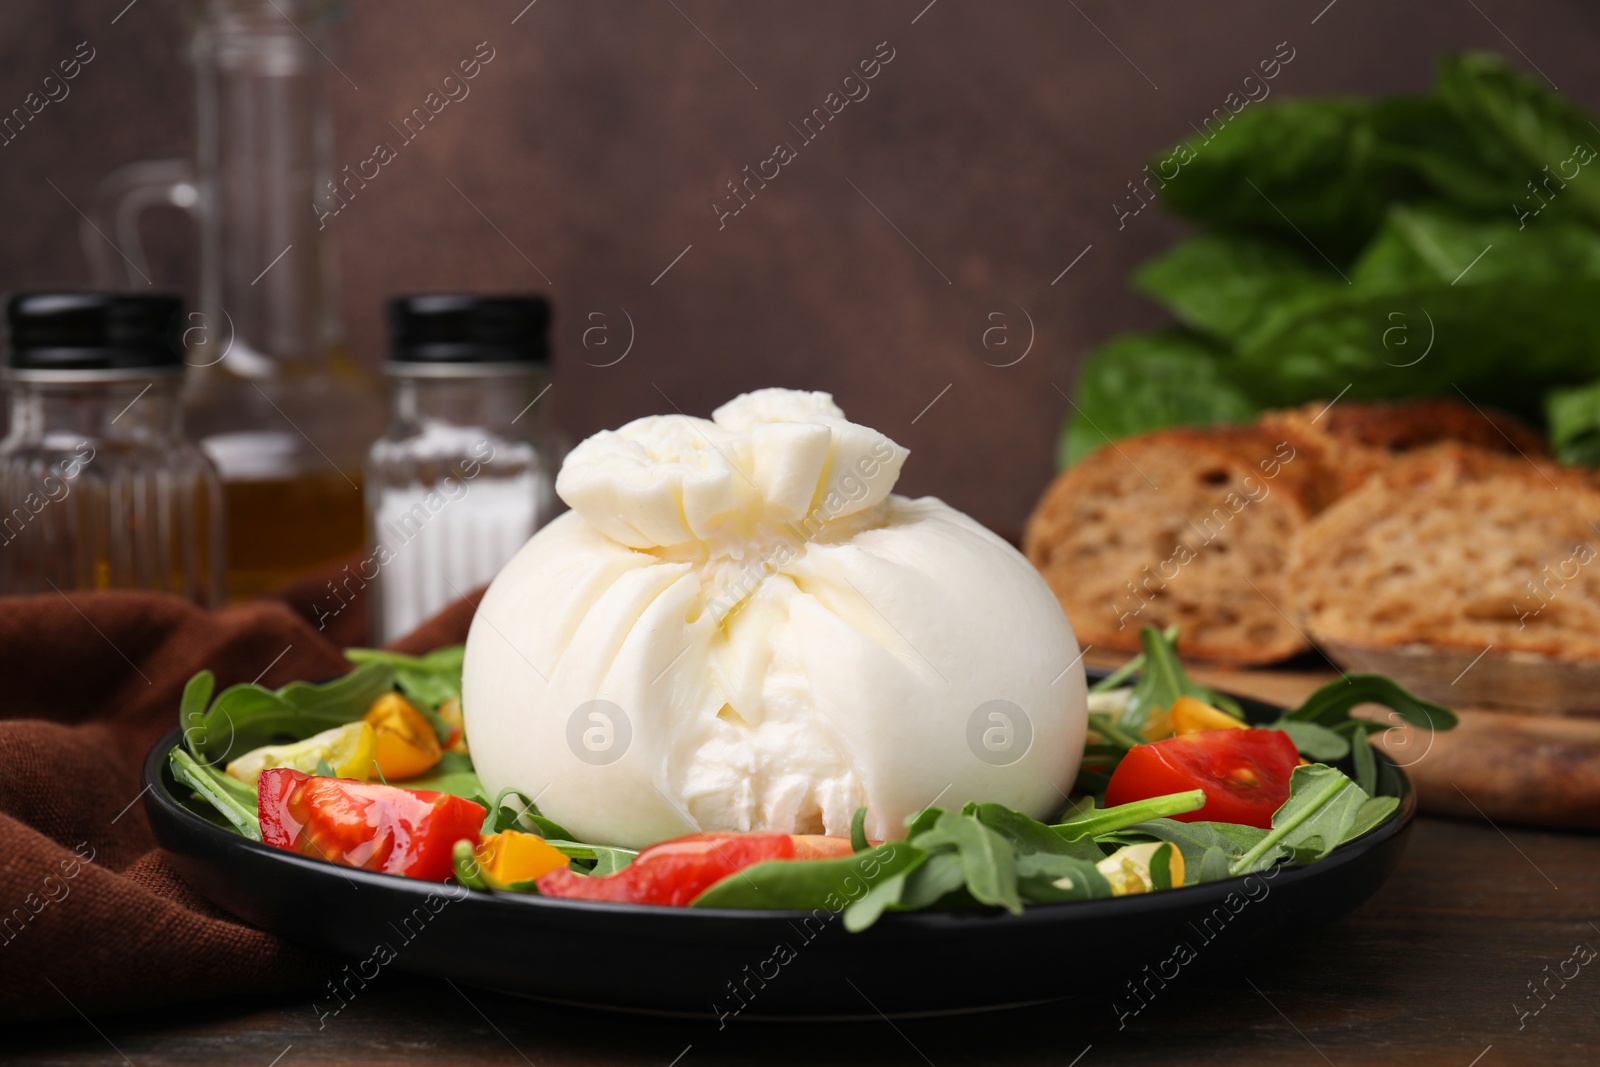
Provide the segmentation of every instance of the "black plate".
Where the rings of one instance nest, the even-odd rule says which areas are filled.
[[[1396,818],[1312,865],[1143,895],[1030,907],[1023,913],[891,913],[863,933],[850,934],[828,913],[683,909],[490,894],[343,867],[262,845],[206,821],[179,802],[185,794],[168,772],[167,752],[180,738],[176,729],[157,744],[144,763],[145,808],[156,837],[187,881],[216,906],[286,939],[352,959],[340,980],[353,990],[387,967],[520,994],[605,1008],[734,1017],[852,1017],[986,1009],[1092,993],[1135,1009],[1126,981],[1146,990],[1198,959],[1208,966],[1241,958],[1266,943],[1277,953],[1320,923],[1349,912],[1368,899],[1399,862],[1415,815],[1416,800],[1404,771],[1378,751],[1379,791],[1402,800]],[[1271,721],[1281,709],[1240,698],[1252,721]],[[325,1010],[340,1004],[330,993]]]

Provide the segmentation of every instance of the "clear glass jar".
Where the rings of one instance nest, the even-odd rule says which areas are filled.
[[[346,83],[329,63],[331,26],[340,5],[327,0],[204,0],[193,43],[197,90],[197,159],[130,164],[105,180],[83,225],[84,246],[105,285],[124,268],[129,286],[148,284],[136,265],[145,262],[137,222],[140,210],[159,203],[187,208],[197,216],[200,238],[200,309],[187,317],[184,334],[190,372],[185,395],[187,425],[223,475],[229,532],[229,594],[234,601],[257,595],[359,552],[363,542],[362,463],[385,418],[379,389],[349,356],[338,312],[335,234],[348,220],[336,217],[365,181],[333,172],[328,81],[347,92]],[[128,259],[110,253],[103,234],[115,234]]]
[[[169,592],[208,606],[218,603],[223,594],[224,538],[222,491],[217,472],[197,446],[183,437],[180,392],[183,368],[175,335],[181,308],[177,298],[42,294],[14,296],[7,307],[11,333],[5,376],[10,398],[10,430],[0,451],[0,595],[117,589]]]
[[[442,608],[492,579],[524,542],[561,509],[553,486],[566,445],[549,418],[548,305],[537,297],[424,296],[397,299],[390,309],[394,341],[387,372],[393,383],[392,421],[387,432],[370,450],[366,475],[369,552],[351,581],[330,589],[341,604],[373,584],[372,640],[382,645],[410,631]]]

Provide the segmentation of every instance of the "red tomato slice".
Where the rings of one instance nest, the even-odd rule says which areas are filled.
[[[353,780],[312,776],[286,767],[265,770],[259,780],[258,805],[263,839],[266,844],[344,865],[432,881],[443,881],[452,874],[452,847],[461,838],[477,842],[486,810],[472,801],[435,791],[414,790]]]
[[[644,848],[628,867],[611,875],[597,877],[578,874],[568,869],[555,870],[536,881],[540,894],[555,897],[676,906],[685,906],[713,884],[746,867],[769,860],[793,859],[797,850],[790,835],[770,833],[719,833],[715,834],[693,834]]]
[[[1171,817],[1178,821],[1210,821],[1236,823],[1270,830],[1272,814],[1289,798],[1290,778],[1299,761],[1298,751],[1286,732],[1263,729],[1223,729],[1193,733],[1134,747],[1125,755],[1112,774],[1106,793],[1105,804],[1111,806],[1196,789],[1206,792],[1206,806],[1196,811]]]

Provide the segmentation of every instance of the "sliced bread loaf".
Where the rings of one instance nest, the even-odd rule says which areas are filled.
[[[1059,597],[1082,645],[1136,652],[1142,626],[1182,626],[1180,649],[1185,656],[1238,664],[1273,663],[1309,647],[1286,613],[1289,603],[1284,581],[1290,542],[1316,509],[1315,488],[1323,477],[1300,447],[1283,435],[1243,428],[1165,430],[1108,444],[1056,478],[1024,530],[1024,550]]]
[[[1298,615],[1312,639],[1329,647],[1388,648],[1417,645],[1495,655],[1534,654],[1573,660],[1600,660],[1600,493],[1593,473],[1457,444],[1441,444],[1399,459],[1329,507],[1300,533],[1293,546],[1287,583]]]

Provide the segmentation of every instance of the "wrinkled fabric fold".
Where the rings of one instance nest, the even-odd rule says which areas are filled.
[[[335,967],[330,961],[242,923],[204,901],[183,881],[156,845],[144,813],[140,769],[150,747],[178,722],[178,700],[185,681],[203,667],[216,673],[219,687],[252,680],[275,687],[296,679],[332,677],[350,669],[340,650],[365,632],[364,610],[347,612],[337,629],[317,629],[308,607],[328,583],[320,576],[276,598],[208,612],[176,598],[129,592],[0,598],[0,677],[7,679],[0,711],[0,1019],[12,1021],[110,1012],[226,996],[314,992]],[[464,640],[477,596],[457,604],[393,647],[414,653]]]

